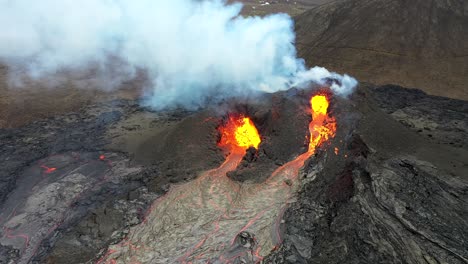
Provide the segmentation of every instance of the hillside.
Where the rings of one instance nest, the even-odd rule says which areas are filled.
[[[468,49],[468,2],[463,0],[346,0],[337,1],[314,8],[296,17],[297,44],[299,56],[305,58],[309,65],[320,65],[339,72],[348,72],[363,81],[379,84],[396,84],[423,89],[430,94],[468,100]]]
[[[262,16],[274,13],[286,13],[292,16],[298,15],[314,7],[327,3],[334,1],[332,0],[299,0],[295,1],[285,0],[228,0],[229,3],[237,2],[241,2],[244,6],[241,14],[248,16]]]

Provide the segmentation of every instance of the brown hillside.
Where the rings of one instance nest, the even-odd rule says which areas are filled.
[[[468,100],[468,1],[462,0],[342,0],[319,6],[296,17],[297,44],[299,56],[305,58],[309,65],[321,65],[339,72],[348,72],[361,80],[378,84],[397,84],[408,87],[417,87],[431,94]]]

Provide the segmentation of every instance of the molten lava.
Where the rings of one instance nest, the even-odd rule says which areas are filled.
[[[53,167],[48,167],[44,165],[39,166],[44,169],[44,173],[49,174],[50,174],[56,171],[57,169]]]
[[[329,104],[328,99],[323,95],[315,95],[317,96],[313,96],[310,101],[312,111],[312,115],[314,119],[319,115],[326,115],[327,113],[328,108]]]
[[[336,123],[335,119],[327,115],[329,104],[328,98],[324,95],[315,95],[310,100],[312,115],[312,120],[309,125],[310,136],[310,140],[308,152],[310,153],[314,153],[316,148],[321,144],[329,139],[334,137],[336,132]]]
[[[301,167],[303,166],[305,161],[311,157],[315,152],[317,147],[318,147],[323,143],[334,137],[336,132],[336,120],[328,115],[329,100],[326,95],[319,94],[314,96],[310,99],[312,120],[309,124],[309,128],[310,138],[308,151],[299,156],[295,159],[287,163],[276,170],[268,180],[269,184],[281,184],[282,177],[278,177],[279,174],[291,180],[295,180]]]
[[[225,175],[227,172],[235,170],[242,160],[248,148],[253,147],[257,150],[261,141],[260,136],[254,124],[251,119],[242,115],[230,115],[227,121],[222,126],[218,127],[218,131],[220,132],[221,136],[218,146],[229,152],[229,154],[226,158],[225,162],[218,168],[210,171],[205,175]]]
[[[228,150],[232,152],[237,152],[244,153],[248,148],[253,147],[257,149],[261,141],[260,136],[254,124],[250,118],[240,115],[238,116],[230,115],[228,120],[224,125],[219,127],[218,129],[221,134],[221,138],[219,144],[219,146]]]

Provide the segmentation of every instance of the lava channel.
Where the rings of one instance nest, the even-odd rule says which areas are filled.
[[[306,160],[314,154],[317,147],[335,135],[336,121],[328,116],[328,98],[324,95],[316,95],[311,100],[311,108],[312,120],[309,126],[310,140],[308,151],[275,171],[266,182],[259,184],[238,183],[227,178],[226,173],[236,169],[249,147],[259,148],[260,138],[255,127],[249,118],[241,116],[230,116],[225,125],[219,128],[221,135],[219,145],[229,153],[225,161],[219,168],[206,172],[194,181],[173,187],[166,195],[155,201],[142,224],[132,228],[128,236],[121,243],[111,246],[99,263],[232,263],[238,261],[246,263],[256,263],[260,261],[281,243],[279,227],[284,209],[299,187],[298,172]]]

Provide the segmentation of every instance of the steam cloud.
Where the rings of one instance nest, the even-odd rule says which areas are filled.
[[[109,58],[117,58],[122,64],[109,82],[114,86],[133,75],[136,69],[146,69],[152,84],[151,104],[157,108],[180,105],[190,108],[201,106],[209,100],[219,100],[233,96],[247,96],[260,92],[274,92],[295,86],[302,87],[313,83],[324,84],[327,78],[337,80],[330,87],[337,94],[345,96],[351,93],[357,84],[355,79],[347,75],[342,76],[319,67],[307,69],[303,60],[297,58],[294,45],[295,37],[292,18],[284,14],[275,14],[263,18],[238,16],[242,7],[238,4],[227,5],[225,1],[217,0],[199,1],[193,0],[42,0],[0,0],[0,22],[3,27],[0,33],[0,60],[12,67],[23,66],[30,77],[40,78],[64,69],[83,70],[94,64],[105,77],[112,62]]]

